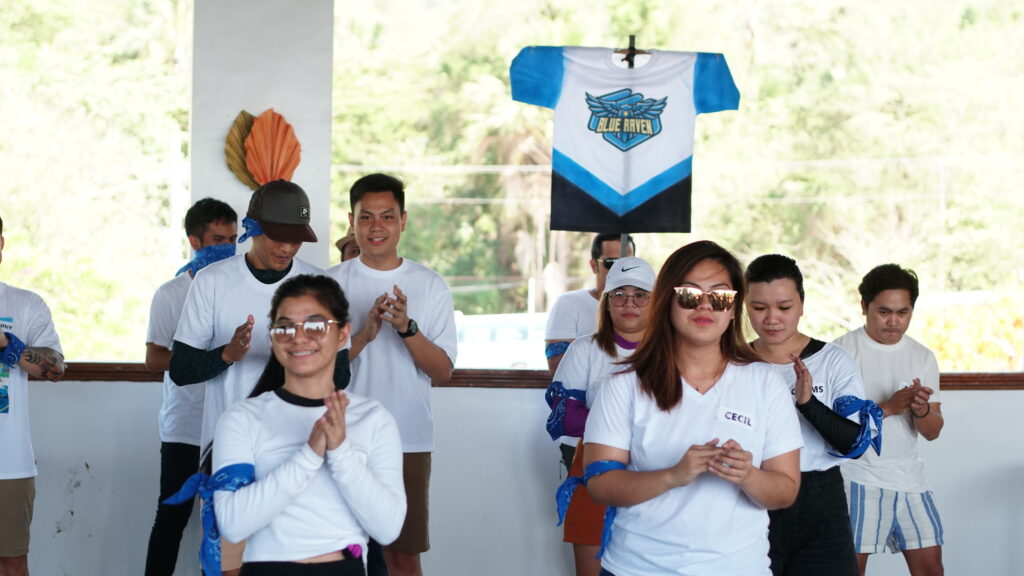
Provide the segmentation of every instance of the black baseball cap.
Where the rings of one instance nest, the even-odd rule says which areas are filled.
[[[259,222],[264,233],[273,240],[281,242],[318,242],[317,238],[310,225],[310,203],[307,195],[303,189],[295,183],[285,180],[276,180],[265,184],[253,192],[246,216]]]

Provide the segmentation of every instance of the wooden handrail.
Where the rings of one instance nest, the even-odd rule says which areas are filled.
[[[459,369],[454,371],[451,381],[436,387],[495,388],[524,388],[545,389],[550,383],[550,376],[546,370],[513,370]],[[149,372],[142,363],[108,363],[72,362],[67,364],[64,381],[107,381],[158,382],[162,380],[162,374]],[[992,373],[942,373],[940,383],[942,390],[1024,390],[1024,372],[996,372]]]

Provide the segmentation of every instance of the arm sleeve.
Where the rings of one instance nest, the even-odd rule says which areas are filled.
[[[222,360],[221,356],[224,346],[211,350],[201,350],[175,340],[173,346],[169,369],[169,373],[172,381],[179,386],[194,384],[208,381],[226,370],[230,365]]]
[[[559,99],[563,77],[564,64],[562,47],[532,46],[523,48],[514,59],[510,68],[510,81],[513,100],[554,109]]]
[[[399,535],[405,518],[407,504],[404,486],[402,465],[403,457],[398,429],[393,417],[381,407],[375,409],[376,424],[368,453],[354,447],[352,442],[346,440],[336,449],[327,453],[327,466],[338,490],[360,524],[372,538],[385,545],[394,541]]]
[[[810,400],[804,404],[796,404],[796,408],[823,438],[839,453],[846,454],[853,448],[860,430],[860,426],[854,422],[837,414],[812,395]]]
[[[739,105],[740,95],[729,70],[724,55],[712,53],[698,53],[694,74],[694,86],[693,93],[695,109],[698,114],[738,109]]]
[[[225,538],[232,542],[240,542],[268,524],[305,489],[324,461],[306,443],[288,460],[262,478],[233,492],[220,490],[213,493],[218,527]],[[244,413],[240,411],[229,411],[223,415],[217,426],[214,442],[214,470],[219,470],[232,464],[243,463],[254,464],[255,457],[250,442],[254,435],[249,431]]]

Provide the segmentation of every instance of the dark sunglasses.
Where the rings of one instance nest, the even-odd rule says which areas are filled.
[[[680,286],[674,288],[678,305],[684,309],[691,310],[699,307],[705,294],[708,298],[709,303],[713,311],[725,311],[732,308],[738,291],[729,289],[721,289],[706,291],[699,288],[688,286]]]
[[[600,260],[606,270],[610,270],[613,265],[618,258],[605,258]]]

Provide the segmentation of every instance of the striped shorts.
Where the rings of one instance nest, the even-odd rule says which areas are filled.
[[[860,484],[846,480],[845,484],[855,548],[856,552],[869,554],[881,552],[886,547],[891,553],[943,545],[943,530],[940,517],[931,491],[920,493],[902,492]]]

